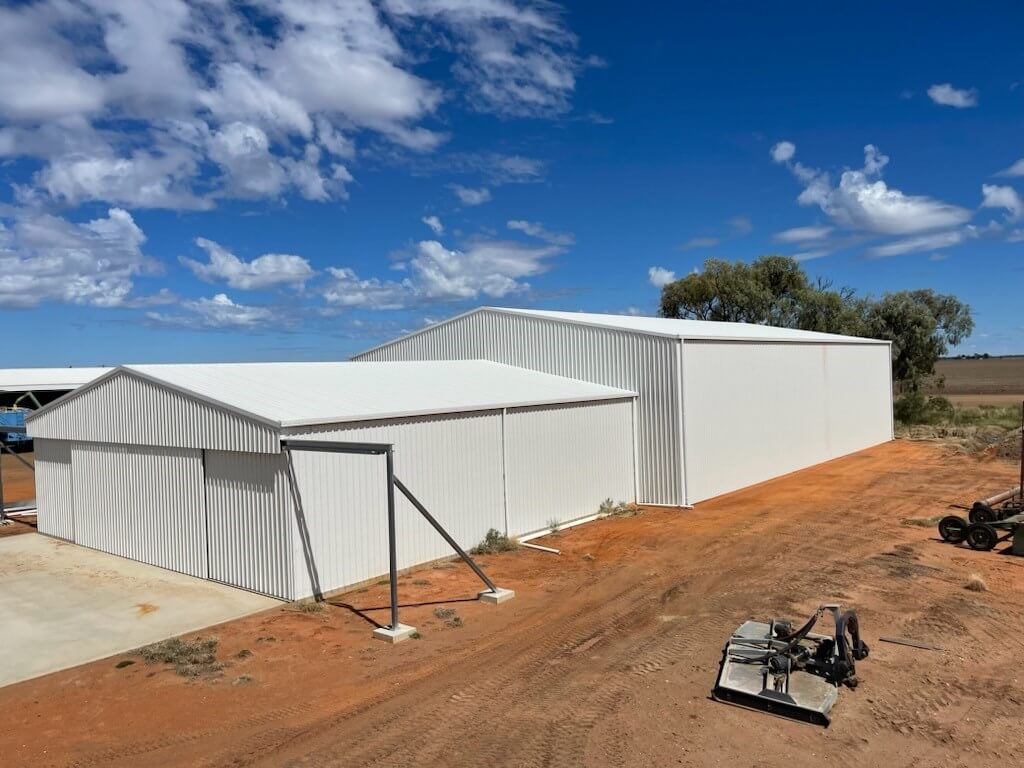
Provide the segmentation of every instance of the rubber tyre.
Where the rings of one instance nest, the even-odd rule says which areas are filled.
[[[981,522],[970,524],[966,531],[966,542],[970,548],[979,551],[988,551],[994,548],[998,540],[998,535],[995,529],[987,523]]]
[[[997,513],[987,504],[976,502],[972,507],[969,513],[969,521],[972,523],[990,523],[996,521],[998,517]]]
[[[945,541],[955,544],[960,544],[966,539],[966,532],[969,526],[967,521],[960,517],[955,515],[950,515],[943,518],[938,524],[938,531],[941,538]]]

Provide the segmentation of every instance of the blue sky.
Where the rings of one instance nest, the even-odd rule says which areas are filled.
[[[0,8],[0,301],[7,365],[115,364],[124,362],[342,359],[381,340],[481,304],[652,314],[661,280],[693,271],[708,257],[749,260],[766,253],[798,255],[810,273],[868,294],[923,286],[957,294],[973,306],[978,328],[962,350],[1024,354],[1024,325],[1014,293],[1024,289],[1024,51],[1019,41],[1024,11],[1017,3],[989,5],[983,14],[954,3],[860,3],[854,12],[805,3],[747,8],[684,4],[536,3],[511,0],[254,1],[244,6],[179,0],[42,0]]]

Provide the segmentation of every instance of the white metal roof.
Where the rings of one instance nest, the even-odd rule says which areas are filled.
[[[111,370],[110,368],[96,367],[73,368],[22,368],[0,369],[0,392],[21,392],[68,391],[73,390]]]
[[[484,307],[485,310],[532,316],[580,324],[591,325],[683,339],[712,340],[775,341],[874,344],[888,344],[888,341],[744,323],[706,321],[623,315],[526,309]]]
[[[458,361],[205,364],[132,365],[116,369],[128,371],[243,414],[284,427],[356,421],[534,405],[627,398],[636,396],[633,392],[486,361]]]

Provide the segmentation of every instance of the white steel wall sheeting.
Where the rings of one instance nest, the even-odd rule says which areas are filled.
[[[40,439],[34,441],[34,457],[38,532],[68,540],[74,540],[74,529],[73,484],[71,454],[71,443],[67,441]]]
[[[838,457],[893,439],[890,353],[889,346],[859,346],[847,345],[826,347],[826,381],[828,396],[828,427],[831,457]]]
[[[684,423],[689,499],[692,504],[886,441],[891,438],[890,405],[878,393],[888,396],[888,346],[709,342],[687,340],[683,345],[683,372]],[[849,431],[855,420],[864,421],[870,426]],[[867,393],[858,393],[857,389],[872,389]]]
[[[395,474],[464,548],[476,545],[490,528],[504,529],[500,410],[324,427],[305,427],[286,430],[287,438],[395,443]],[[323,593],[386,573],[388,569],[385,458],[293,450],[291,454],[301,503],[301,516],[293,516],[293,557],[297,596],[312,594],[310,570],[314,571]],[[403,568],[453,554],[450,548],[403,496],[396,491],[399,567]],[[313,569],[304,549],[304,542],[311,546]]]
[[[206,477],[206,501],[209,544],[209,575],[211,579],[283,599],[295,598],[292,562],[292,496],[285,455],[206,451],[204,458]]]
[[[543,530],[553,520],[566,523],[595,514],[601,502],[610,497],[616,501],[634,501],[632,403],[628,400],[595,404],[580,404],[508,410],[505,422],[507,453],[508,500],[508,526],[510,534],[518,536]]]
[[[587,326],[536,317],[483,310],[454,320],[357,356],[356,360],[413,360],[484,359],[639,392],[637,411],[640,497],[646,503],[683,504],[680,444],[677,428],[678,388],[675,360],[679,340],[593,326]]]
[[[84,443],[74,443],[71,449],[74,491],[75,541],[79,544],[198,577],[207,577],[204,480],[200,450]]]
[[[125,371],[119,371],[105,380],[73,393],[65,401],[49,406],[46,411],[29,420],[28,431],[33,437],[110,443],[271,453],[280,450],[276,429],[198,400],[191,396]]]

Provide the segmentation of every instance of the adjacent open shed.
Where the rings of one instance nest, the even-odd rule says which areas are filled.
[[[656,504],[694,503],[890,440],[893,435],[890,342],[748,324],[534,310],[480,308],[375,348],[355,357],[364,361],[486,359],[638,392],[639,501]]]
[[[435,362],[188,365],[121,366],[30,416],[27,430],[35,438],[39,531],[86,546],[286,599],[296,599],[349,586],[388,573],[386,484],[382,457],[284,450],[282,440],[393,443],[396,474],[464,548],[478,543],[491,528],[517,536],[593,514],[603,499],[635,500],[634,392],[483,361]],[[403,498],[397,508],[399,568],[451,555],[451,550]]]

